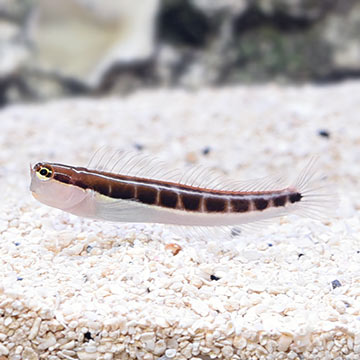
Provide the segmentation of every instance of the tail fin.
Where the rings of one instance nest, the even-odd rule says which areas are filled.
[[[291,187],[301,194],[302,198],[295,206],[295,213],[302,216],[314,218],[320,220],[324,220],[335,215],[338,206],[339,200],[337,192],[334,186],[326,182],[327,176],[319,174],[318,167],[318,157],[312,157],[308,164],[301,172]]]

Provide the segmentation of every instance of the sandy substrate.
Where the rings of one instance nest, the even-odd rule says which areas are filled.
[[[360,250],[359,198],[360,128],[360,82],[329,87],[280,88],[276,86],[206,90],[196,93],[177,91],[142,92],[125,99],[88,99],[59,101],[42,105],[20,105],[7,108],[0,113],[0,186],[1,191],[0,234],[0,359],[146,359],[360,359]],[[161,225],[143,225],[115,224],[82,219],[42,205],[32,198],[29,189],[29,163],[44,160],[85,165],[94,150],[105,144],[125,149],[142,149],[178,167],[185,168],[190,164],[203,164],[237,179],[247,179],[282,172],[292,175],[314,154],[320,154],[319,166],[336,186],[342,198],[336,217],[320,222],[295,216],[274,220],[270,226],[245,234],[238,239],[224,242],[193,237],[184,240]],[[175,255],[172,243],[182,249]]]

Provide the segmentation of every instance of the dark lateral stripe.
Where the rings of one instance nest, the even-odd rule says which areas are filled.
[[[287,196],[285,195],[279,195],[281,196],[277,196],[273,199],[273,203],[275,207],[285,206],[285,205],[287,201]]]
[[[135,199],[145,204],[160,206],[167,208],[182,210],[204,212],[225,212],[242,213],[250,211],[261,211],[271,206],[276,207],[286,206],[287,203],[295,203],[301,201],[303,196],[298,192],[279,191],[272,194],[268,192],[263,194],[261,192],[255,193],[243,193],[225,192],[202,189],[185,185],[163,182],[157,180],[136,178],[132,178],[128,176],[97,171],[90,171],[84,168],[75,168],[59,164],[45,164],[42,166],[52,166],[54,179],[63,183],[77,186],[86,190],[88,189],[93,190],[103,195],[118,199]],[[36,169],[42,164],[38,164],[33,168]]]
[[[152,205],[156,205],[157,197],[157,189],[150,187],[142,185],[137,185],[137,192],[136,197],[139,201],[143,203]]]
[[[108,183],[107,183],[103,181],[97,181],[92,184],[94,190],[101,194],[105,195],[106,196],[110,196],[109,191],[109,187]]]
[[[133,199],[135,196],[135,185],[125,183],[119,180],[105,179],[97,175],[98,174],[82,173],[80,177],[76,172],[72,177],[62,174],[56,171],[54,178],[64,183],[72,184],[80,187],[84,189],[90,189],[97,192],[102,195],[111,197],[117,199]]]
[[[70,184],[71,180],[71,179],[68,175],[59,173],[55,173],[54,175],[54,179],[63,183]]]
[[[131,184],[128,184],[114,181],[112,182],[111,183],[111,193],[108,195],[112,197],[112,198],[121,199],[131,199],[135,197],[135,186]]]
[[[91,178],[87,176],[86,176],[82,179],[81,179],[74,177],[70,183],[71,184],[75,185],[84,189],[90,189],[95,191],[103,195],[108,196],[109,196],[109,187],[108,183],[97,177]]]
[[[211,197],[211,196],[205,198],[205,207],[208,212],[224,212],[226,208],[226,203],[227,199],[222,198],[218,197]]]
[[[200,205],[201,201],[201,194],[194,194],[183,193],[181,196],[182,203],[184,207],[185,210],[194,211],[199,210]]]
[[[248,211],[250,207],[250,203],[249,200],[245,199],[231,199],[231,206],[232,212],[246,212]]]
[[[162,206],[169,208],[176,208],[177,206],[178,199],[178,195],[175,191],[169,190],[161,190],[160,195],[160,201],[159,205]]]
[[[302,198],[302,195],[301,194],[297,192],[298,193],[294,193],[289,196],[289,199],[291,203],[299,202]]]
[[[269,201],[263,198],[258,198],[254,199],[254,202],[256,209],[261,211],[262,210],[266,209],[268,207]]]

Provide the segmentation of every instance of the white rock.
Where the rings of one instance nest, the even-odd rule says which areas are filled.
[[[0,355],[8,355],[9,353],[9,351],[7,347],[6,347],[2,344],[0,344]]]
[[[198,300],[194,299],[190,299],[190,304],[193,310],[200,315],[204,317],[208,315],[209,311],[209,307],[207,306],[205,302]]]
[[[89,353],[85,351],[78,351],[76,354],[80,360],[97,360],[99,358],[100,354],[96,352],[97,353]]]
[[[10,317],[6,317],[4,321],[4,325],[7,327],[12,323],[13,319]]]
[[[12,305],[13,309],[20,310],[22,310],[24,307],[22,303],[18,300],[15,300]]]
[[[241,336],[235,336],[233,342],[234,347],[240,349],[240,350],[245,348],[247,344],[247,342],[245,338]]]
[[[256,282],[251,282],[249,285],[249,289],[253,291],[254,292],[258,292],[260,293],[264,291],[265,289],[266,288],[264,283]]]
[[[222,351],[222,353],[225,359],[230,359],[233,355],[233,348],[230,346],[224,346],[221,351]]]
[[[45,350],[52,346],[54,346],[56,343],[56,339],[53,333],[48,333],[46,337],[44,339],[40,339],[40,342],[38,348],[40,350]]]
[[[29,347],[25,347],[22,353],[22,359],[25,360],[38,360],[38,355],[33,349]]]
[[[217,310],[221,312],[225,312],[226,310],[221,300],[217,297],[211,297],[208,302],[210,307],[215,310]]]
[[[287,351],[289,347],[293,340],[293,337],[285,334],[282,334],[279,339],[278,342],[278,347],[279,351]]]
[[[45,64],[48,69],[61,69],[61,73],[84,81],[91,85],[95,85],[99,83],[104,73],[119,62],[142,61],[150,56],[154,49],[154,40],[155,22],[159,0],[151,0],[143,1],[141,6],[136,2],[127,0],[119,1],[107,0],[100,3],[96,1],[72,1],[62,2],[53,7],[44,2],[40,2],[39,13],[34,22],[35,46],[39,52],[40,62]],[[78,50],[86,48],[91,49],[87,57],[78,64],[73,64],[78,54]],[[54,44],[58,45],[58,57],[52,56]],[[96,42],[90,47],[90,41],[97,38]],[[59,32],[63,33],[63,36],[58,36]],[[77,24],[69,27],[68,24]]]
[[[76,341],[72,340],[68,342],[63,345],[60,346],[60,348],[66,350],[70,350],[74,348],[75,346],[75,342]]]
[[[153,351],[155,355],[160,355],[164,353],[166,349],[166,344],[164,340],[160,340],[156,342],[155,346]]]
[[[155,319],[155,324],[160,327],[165,328],[169,326],[169,324],[167,320],[166,319],[166,318],[160,316]]]
[[[144,335],[140,337],[140,341],[144,344],[145,349],[148,351],[153,352],[155,347],[155,336],[154,334],[150,335],[152,333],[148,333],[146,334],[142,334]]]
[[[170,359],[175,357],[177,353],[176,349],[167,349],[165,352],[165,356]]]
[[[254,250],[245,250],[242,252],[242,256],[247,259],[247,260],[252,261],[258,260],[263,256],[261,252]]]
[[[28,338],[31,340],[33,340],[37,335],[38,334],[41,323],[41,321],[42,321],[40,317],[36,317],[34,321],[29,334]]]
[[[72,256],[79,255],[83,251],[85,244],[80,242],[63,250],[64,254]]]
[[[85,346],[85,351],[88,353],[93,353],[97,351],[97,346],[94,344],[89,345]]]
[[[71,321],[68,325],[68,326],[70,329],[74,329],[78,327],[78,321],[72,320],[74,321]]]

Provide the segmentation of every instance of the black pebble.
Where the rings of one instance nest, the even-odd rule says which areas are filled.
[[[20,244],[20,242],[15,242],[14,244],[15,246],[19,246]]]
[[[326,130],[324,129],[322,129],[318,131],[318,135],[325,138],[329,138],[330,137],[330,133]]]
[[[135,149],[140,151],[144,149],[144,145],[136,143],[134,145]]]
[[[210,153],[211,149],[211,148],[207,146],[208,147],[206,147],[202,150],[202,154],[204,155],[208,155]]]
[[[22,281],[24,279],[21,277],[17,277],[17,281]]]
[[[90,332],[89,331],[85,333],[84,332],[84,337],[87,341],[92,340],[93,340],[93,339]]]
[[[274,245],[272,243],[268,243],[268,246],[271,247]]]
[[[90,253],[93,248],[91,245],[88,245],[86,249],[86,252],[89,253]]]
[[[217,281],[220,280],[220,277],[218,277],[214,275],[210,275],[210,279],[213,280]]]
[[[341,287],[342,285],[339,280],[334,280],[330,283],[332,284],[332,288],[334,289],[338,287]]]
[[[299,259],[301,257],[305,255],[303,253],[299,253],[298,256]]]

